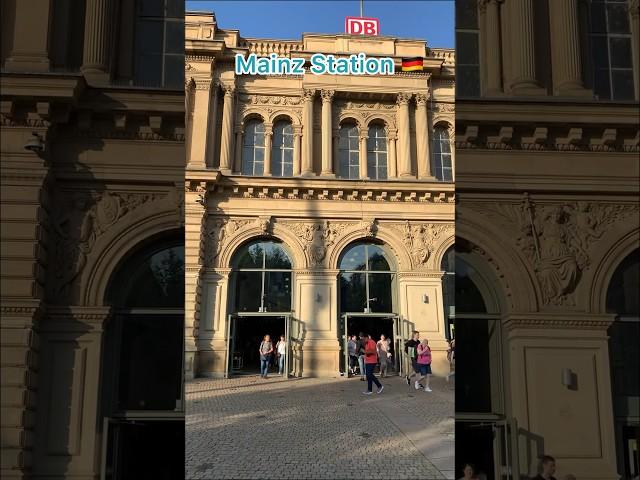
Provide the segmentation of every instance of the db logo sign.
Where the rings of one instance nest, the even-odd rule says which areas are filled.
[[[376,36],[379,35],[379,20],[375,18],[353,17],[346,17],[345,23],[345,27],[346,33],[350,34],[359,35],[372,35]]]

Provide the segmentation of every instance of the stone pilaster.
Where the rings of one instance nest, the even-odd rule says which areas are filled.
[[[271,157],[273,130],[272,131],[273,125],[271,124],[264,124],[265,130],[264,136],[265,140],[264,167],[263,174],[265,176],[272,176]]]
[[[397,97],[398,112],[397,113],[398,135],[398,177],[412,177],[411,169],[410,146],[410,134],[409,111],[409,102],[411,98],[411,94],[405,93],[399,93]]]
[[[211,78],[194,78],[195,90],[193,93],[193,106],[192,121],[195,126],[205,126],[202,128],[190,129],[191,137],[189,142],[190,146],[189,161],[187,168],[202,169],[206,167],[207,147],[209,116]]]
[[[365,129],[362,129],[359,134],[359,161],[360,179],[369,179],[367,157],[367,142],[368,138],[369,138]]]
[[[416,94],[416,111],[415,115],[416,129],[417,163],[418,178],[425,178],[431,176],[430,157],[429,147],[430,143],[427,113],[427,95],[423,94]]]
[[[322,98],[322,168],[321,175],[326,176],[333,176],[334,174],[332,162],[332,101],[335,91],[329,90],[322,90],[321,94]]]
[[[397,178],[397,161],[396,148],[397,134],[397,130],[393,130],[389,129],[387,133],[388,145],[388,174],[389,178]]]
[[[33,0],[29,1],[14,1],[15,7],[14,31],[12,49],[3,67],[8,71],[21,72],[47,72],[50,68],[49,50],[50,20],[53,1],[49,0]]]
[[[301,169],[301,147],[302,131],[302,127],[298,126],[293,126],[294,133],[293,156],[293,175],[296,176],[300,175]]]
[[[309,90],[305,89],[303,92],[304,107],[303,105],[303,122],[302,155],[302,161],[301,174],[304,176],[309,176],[313,175],[313,106],[315,94],[315,90]]]
[[[630,28],[632,35],[633,68],[634,73],[635,95],[635,99],[636,101],[640,100],[640,0],[629,0]]]
[[[223,117],[222,122],[222,131],[220,153],[220,160],[219,167],[222,173],[227,174],[231,174],[231,156],[233,137],[233,129],[232,129],[234,113],[234,107],[235,85],[222,84],[222,88],[224,92]]]
[[[502,93],[501,70],[500,51],[501,53],[500,38],[500,5],[504,0],[483,0],[485,11],[485,23],[486,27],[483,32],[485,37],[485,55],[486,83],[485,94],[492,95]]]
[[[243,135],[244,133],[241,125],[236,125],[235,132],[235,137],[234,164],[234,172],[238,173],[242,173],[242,161],[243,139]]]
[[[114,25],[115,4],[114,0],[93,0],[86,3],[84,39],[83,62],[81,70],[89,82],[93,82],[108,83],[110,76],[110,53],[114,50],[112,36]]]
[[[340,165],[339,152],[338,147],[339,149],[340,132],[339,128],[333,128],[332,132],[333,144],[332,146],[333,150],[333,172],[337,177],[340,173]]]
[[[534,24],[533,0],[511,0],[510,17],[504,20],[511,23],[510,33],[511,51],[510,61],[511,67],[510,89],[513,95],[545,95],[545,90],[539,86],[536,75]]]
[[[577,96],[588,97],[592,96],[592,92],[583,87],[582,74],[578,8],[578,0],[555,0],[549,3],[550,34],[553,47],[551,50],[553,79],[553,94],[559,96]]]

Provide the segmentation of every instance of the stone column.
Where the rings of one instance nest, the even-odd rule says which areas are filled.
[[[232,140],[233,131],[232,129],[234,112],[234,103],[235,85],[224,85],[223,83],[222,87],[224,94],[223,116],[222,123],[222,130],[219,167],[223,174],[231,174],[231,154],[233,138]]]
[[[297,125],[293,127],[294,134],[293,153],[293,175],[296,176],[300,175],[301,169],[301,145],[302,131],[302,127]]]
[[[190,152],[188,168],[206,169],[207,143],[208,134],[211,79],[209,78],[194,78],[195,86],[195,91],[193,96],[192,113],[193,125],[191,129]]]
[[[243,139],[243,130],[242,125],[236,125],[235,131],[236,139],[235,143],[234,160],[234,172],[239,174],[242,173],[242,161]]]
[[[397,178],[397,159],[396,150],[397,130],[390,130],[387,132],[388,144],[388,174],[389,178]]]
[[[264,136],[265,138],[265,146],[264,167],[263,176],[272,176],[271,159],[272,139],[273,135],[272,124],[264,124],[265,130]]]
[[[369,177],[368,173],[367,154],[367,143],[368,137],[366,129],[363,128],[359,130],[359,161],[360,179],[368,179]]]
[[[416,129],[417,163],[418,174],[419,178],[423,178],[431,176],[429,146],[429,133],[427,113],[427,95],[420,93],[416,95],[416,111],[415,115]]]
[[[411,98],[411,94],[405,93],[399,93],[397,99],[398,110],[397,114],[398,134],[398,177],[411,177],[410,138],[409,109],[408,105]]]
[[[213,168],[217,136],[219,131],[216,127],[217,117],[218,119],[219,81],[212,80],[211,85],[209,115],[209,120],[206,134],[207,138],[206,159],[205,158],[206,167]]]
[[[83,63],[81,69],[82,72],[89,81],[93,80],[101,82],[108,82],[110,75],[110,53],[113,49],[112,35],[114,22],[113,17],[115,10],[115,4],[114,0],[93,0],[86,3],[84,38]]]
[[[640,0],[630,0],[629,3],[630,25],[630,29],[632,36],[633,66],[635,89],[635,100],[640,100]]]
[[[331,90],[322,90],[321,94],[322,98],[322,168],[321,175],[326,176],[334,176],[332,161],[332,101],[335,91]]]
[[[504,0],[484,0],[486,9],[485,16],[486,27],[485,30],[485,52],[486,80],[486,93],[490,95],[502,93],[500,52],[501,52],[499,31],[500,33],[500,21],[499,12],[500,4]]]
[[[313,105],[315,94],[315,90],[311,90],[303,89],[303,96],[304,101],[303,112],[303,128],[302,151],[302,161],[301,174],[304,176],[308,176],[313,175]]]
[[[30,1],[14,1],[15,9],[13,42],[10,54],[6,60],[4,67],[7,71],[22,72],[49,72],[50,64],[48,42],[50,31],[50,18],[53,0],[32,0]]]
[[[510,82],[510,87],[513,94],[518,95],[544,95],[545,91],[538,83],[536,76],[535,61],[533,0],[514,0],[511,2],[510,17],[505,20],[511,23],[511,69],[512,76]]]
[[[561,96],[592,96],[592,92],[583,87],[582,74],[578,9],[577,0],[555,0],[549,3],[550,34],[553,47],[551,50],[553,79],[553,94]]]

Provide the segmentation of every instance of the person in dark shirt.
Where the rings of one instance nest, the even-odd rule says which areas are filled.
[[[405,375],[405,379],[408,385],[411,385],[411,381],[416,375],[420,378],[420,368],[417,362],[417,348],[420,343],[418,331],[413,331],[412,335],[412,339],[405,342],[405,352],[410,359],[412,364],[413,372],[409,375]],[[414,380],[414,386],[417,390],[420,388],[417,380]]]
[[[553,475],[556,470],[556,466],[554,457],[548,455],[544,455],[541,460],[541,472],[533,480],[557,480]]]

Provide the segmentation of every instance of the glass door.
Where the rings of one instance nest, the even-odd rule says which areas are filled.
[[[235,349],[235,332],[236,316],[232,314],[228,315],[226,338],[226,350],[225,373],[225,378],[229,378],[233,370],[233,356]]]
[[[343,345],[344,367],[344,377],[348,379],[350,375],[349,370],[349,360],[350,362],[348,347],[348,343],[349,339],[348,334],[348,314],[343,314],[342,319],[343,317],[343,324],[342,341]]]
[[[291,356],[293,351],[292,347],[291,328],[291,315],[284,315],[285,326],[285,330],[286,350],[284,368],[285,368],[284,377],[288,379],[291,371]]]

